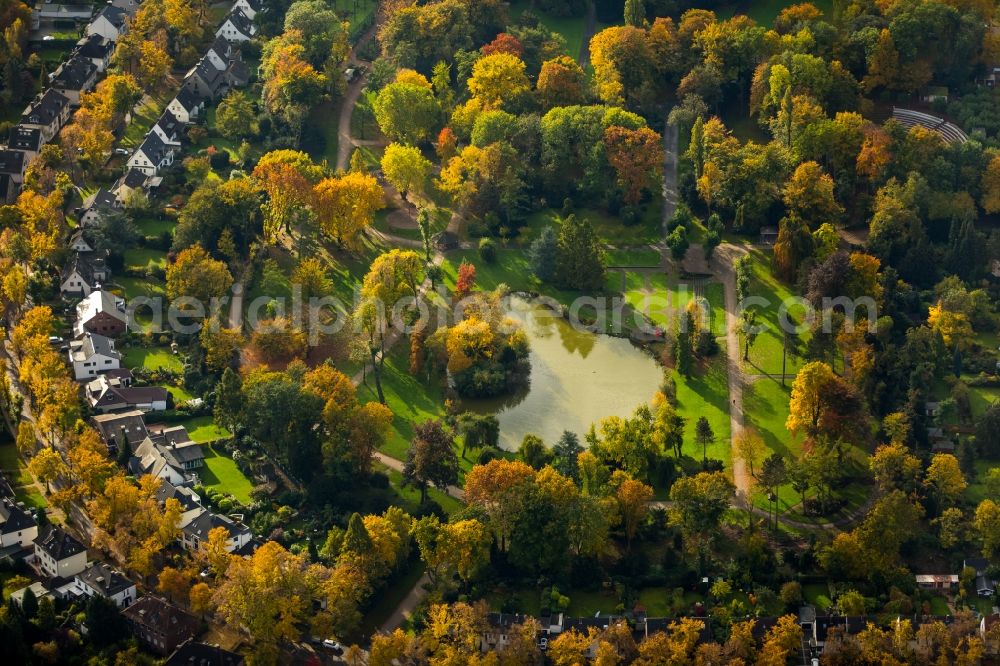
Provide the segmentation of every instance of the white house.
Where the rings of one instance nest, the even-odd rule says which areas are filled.
[[[40,529],[39,534],[34,541],[34,553],[43,574],[51,578],[59,577],[69,578],[83,571],[87,566],[87,551],[83,544],[60,528],[52,525],[47,525]]]
[[[124,9],[111,5],[105,5],[87,26],[87,35],[99,35],[113,42],[117,41],[119,37],[127,31],[127,26],[126,19],[128,15]]]
[[[120,208],[120,205],[115,196],[105,188],[100,188],[84,200],[79,217],[81,226],[93,226],[99,223],[102,216],[109,211]]]
[[[120,608],[125,608],[131,605],[137,598],[136,585],[120,572],[113,569],[102,563],[95,562],[81,572],[76,575],[74,587],[72,591],[76,594],[90,597],[99,596],[114,602]]]
[[[5,497],[0,500],[0,547],[5,548],[16,545],[25,548],[30,548],[38,534],[37,520],[25,508],[17,504],[13,498]]]
[[[50,80],[51,88],[65,96],[73,107],[80,106],[80,95],[94,89],[96,85],[98,72],[97,66],[88,58],[77,55],[73,55],[70,59],[66,61],[55,71]]]
[[[39,153],[44,143],[40,129],[36,127],[27,127],[19,124],[11,128],[8,140],[8,149],[20,151],[25,153],[25,161],[28,162]]]
[[[257,32],[257,28],[253,24],[252,20],[241,10],[235,6],[218,29],[216,35],[222,37],[231,42],[246,42],[253,38]]]
[[[260,0],[237,0],[233,7],[240,9],[250,20],[254,19],[257,13],[261,11],[262,7]]]
[[[151,132],[155,132],[160,140],[165,144],[169,146],[180,146],[180,142],[179,135],[182,128],[182,124],[168,109],[163,112],[158,120],[151,128]]]
[[[186,87],[182,87],[175,98],[168,104],[167,109],[176,118],[181,122],[187,124],[193,123],[203,111],[205,102],[203,98],[198,95],[192,90]]]
[[[127,164],[127,168],[137,170],[148,176],[154,176],[158,175],[159,170],[170,166],[174,160],[175,147],[164,142],[155,131],[150,131],[141,145],[129,158]]]
[[[95,252],[78,252],[73,254],[61,272],[60,291],[64,296],[89,296],[93,291],[98,289],[110,276],[104,257]]]
[[[193,483],[196,479],[195,471],[204,465],[204,453],[200,445],[192,441],[183,426],[166,429],[158,435],[150,435],[136,448],[129,462],[129,471],[137,476],[147,474],[165,481],[173,486],[180,486]]]
[[[102,290],[94,290],[76,305],[76,321],[74,327],[74,337],[81,337],[87,332],[96,333],[113,337],[125,332],[127,328],[127,316],[125,312],[125,301],[110,292]]]
[[[233,552],[247,545],[252,539],[252,534],[248,527],[225,516],[213,513],[202,507],[197,507],[182,514],[180,522],[181,533],[180,544],[187,550],[197,550],[202,542],[206,541],[211,530],[218,527],[224,527],[228,531],[228,535],[226,548],[227,552]]]
[[[114,43],[106,38],[98,34],[91,34],[78,41],[74,54],[84,58],[88,59],[97,67],[98,73],[103,73],[109,65],[111,56],[114,50]]]
[[[86,332],[82,339],[71,341],[68,354],[76,380],[89,380],[106,371],[120,369],[121,355],[115,348],[113,340],[101,335]]]

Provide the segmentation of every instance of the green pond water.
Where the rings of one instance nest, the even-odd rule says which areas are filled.
[[[549,447],[554,445],[565,429],[577,433],[581,441],[592,423],[609,416],[629,416],[638,405],[651,399],[662,381],[662,369],[652,357],[624,339],[574,329],[569,323],[539,302],[513,297],[510,301],[508,315],[522,325],[530,341],[530,386],[513,395],[487,400],[466,400],[465,406],[478,413],[496,413],[500,426],[500,447],[507,450],[516,450],[526,434],[532,433],[542,438]]]

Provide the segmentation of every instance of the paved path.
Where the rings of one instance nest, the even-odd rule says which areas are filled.
[[[663,194],[664,202],[663,206],[662,229],[665,241],[666,240],[668,223],[673,216],[677,206],[678,199],[677,186],[678,164],[678,129],[675,125],[667,123],[663,133],[664,147]]]
[[[356,144],[351,135],[351,120],[354,109],[367,83],[368,78],[367,72],[349,84],[342,101],[338,123],[338,146],[337,159],[335,167],[338,170],[346,170],[348,166],[351,152]],[[367,67],[371,64],[358,58],[357,50],[373,38],[379,23],[375,21],[359,39],[349,53],[349,62],[353,67],[363,66]]]
[[[416,608],[427,596],[427,591],[426,587],[431,582],[428,576],[425,572],[417,581],[414,586],[404,598],[393,612],[381,626],[379,630],[384,633],[391,633],[408,619]]]
[[[243,315],[244,283],[238,282],[233,285],[231,292],[232,294],[230,305],[228,328],[232,329],[241,329],[242,325]]]
[[[737,332],[739,318],[735,278],[732,262],[746,251],[735,245],[727,243],[720,246],[716,251],[719,256],[720,272],[724,289],[726,317],[726,342],[728,386],[730,401],[731,441],[733,445],[733,479],[738,493],[747,495],[752,485],[745,461],[736,453],[735,444],[744,427],[743,396],[743,387],[744,379],[740,363],[741,355],[739,338]]]

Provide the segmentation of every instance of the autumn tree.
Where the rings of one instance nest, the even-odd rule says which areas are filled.
[[[456,578],[468,584],[489,561],[489,549],[492,539],[487,527],[475,519],[463,520],[452,523],[441,523],[436,516],[430,515],[415,521],[413,528],[413,537],[421,556],[432,584],[441,590],[449,590]]]
[[[784,202],[789,212],[805,222],[812,229],[818,228],[822,223],[836,223],[844,211],[834,196],[834,183],[832,178],[824,172],[818,163],[810,161],[799,164],[785,185],[783,192]]]
[[[612,126],[606,129],[604,135],[604,143],[608,159],[617,174],[619,184],[624,191],[624,201],[631,205],[638,204],[644,194],[653,192],[662,178],[663,162],[663,148],[661,135],[646,127],[633,130],[624,127]]]
[[[411,441],[403,471],[404,482],[417,485],[421,493],[421,501],[426,502],[428,484],[432,484],[439,489],[447,491],[448,486],[458,482],[458,456],[454,449],[454,436],[440,421],[431,420],[414,426],[414,435]]]
[[[252,174],[252,182],[261,190],[267,194],[267,199],[261,206],[264,216],[264,240],[273,243],[282,232],[290,232],[297,215],[312,202],[313,186],[323,177],[323,169],[314,164],[307,154],[299,151],[287,150],[276,150],[268,153],[261,157]]]
[[[652,487],[628,477],[618,470],[615,475],[623,475],[624,478],[619,477],[615,497],[622,520],[623,529],[626,539],[626,549],[630,549],[631,543],[639,526],[648,514],[648,505],[654,495]],[[616,484],[616,480],[613,475],[612,484]]]
[[[589,93],[587,75],[574,58],[562,54],[554,59],[543,62],[536,83],[536,91],[543,108],[547,109],[585,103]]]
[[[233,141],[238,141],[255,135],[258,130],[256,112],[252,98],[247,92],[240,90],[233,90],[220,101],[216,109],[215,122],[216,128],[221,135]]]
[[[670,518],[681,530],[689,547],[695,550],[699,549],[704,540],[716,530],[723,514],[730,505],[735,492],[734,486],[722,472],[702,472],[694,476],[678,479],[670,489],[670,498],[673,504],[670,510]]]
[[[313,188],[317,216],[321,229],[342,246],[355,247],[360,233],[372,224],[375,212],[384,207],[382,190],[374,176],[356,172],[350,172],[340,177],[322,179]]]
[[[417,148],[396,143],[391,143],[386,148],[381,161],[381,165],[387,179],[402,195],[405,200],[410,192],[422,193],[424,189],[427,178],[431,171],[431,163],[420,152]]]
[[[441,113],[439,104],[430,87],[411,83],[391,83],[382,89],[374,100],[373,111],[381,131],[390,139],[410,146],[420,144],[429,138],[439,125]]]
[[[500,108],[509,108],[530,90],[530,85],[526,74],[524,62],[516,56],[509,53],[499,52],[481,57],[473,66],[472,74],[467,83],[470,92],[484,110]]]
[[[233,278],[224,262],[213,259],[200,245],[196,244],[180,252],[172,264],[168,266],[166,271],[167,293],[172,300],[183,298],[194,299],[206,307],[212,299],[220,297],[229,290],[233,283]]]

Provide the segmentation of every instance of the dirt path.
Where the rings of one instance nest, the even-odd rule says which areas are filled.
[[[666,240],[668,223],[673,216],[677,206],[678,197],[677,188],[678,162],[678,130],[676,125],[667,124],[664,130],[664,160],[663,183],[663,194],[664,202],[663,206],[662,229],[665,241]]]

